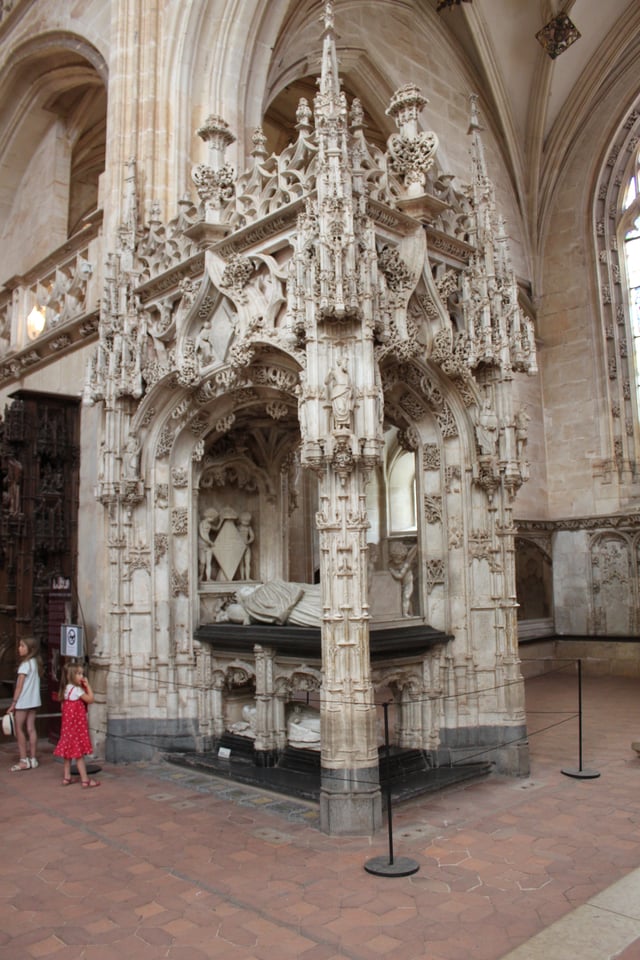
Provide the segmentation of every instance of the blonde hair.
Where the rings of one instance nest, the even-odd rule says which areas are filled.
[[[68,684],[74,685],[73,682],[73,678],[78,671],[83,669],[83,665],[82,662],[76,659],[72,659],[65,662],[62,667],[59,691],[59,699],[64,700],[65,691]]]
[[[27,650],[26,654],[20,658],[20,663],[23,663],[31,659],[35,659],[39,675],[42,676],[43,672],[43,665],[39,650],[39,644],[35,637],[32,636],[28,637],[22,637],[18,639],[18,645],[22,643],[26,646]]]

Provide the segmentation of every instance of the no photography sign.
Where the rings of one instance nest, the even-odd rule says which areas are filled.
[[[83,628],[78,625],[61,625],[61,647],[60,652],[62,656],[69,657],[81,657],[83,654]]]

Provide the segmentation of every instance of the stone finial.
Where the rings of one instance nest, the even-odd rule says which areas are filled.
[[[427,172],[433,164],[436,151],[438,147],[438,139],[434,132],[421,132],[418,128],[419,114],[428,101],[414,83],[408,83],[394,93],[386,113],[395,120],[399,132],[388,139],[388,146],[392,170],[402,177],[409,197],[422,195],[425,188]]]
[[[252,143],[255,145],[250,155],[259,159],[263,159],[268,156],[266,148],[267,139],[261,127],[257,127],[252,136]]]
[[[333,30],[335,28],[334,5],[333,0],[325,0],[323,11],[321,19],[325,31]]]
[[[354,98],[351,107],[351,126],[353,130],[358,130],[365,126],[364,111],[361,102],[358,98]]]
[[[418,121],[419,115],[425,105],[429,102],[427,98],[423,97],[418,87],[412,83],[408,83],[397,90],[393,95],[389,106],[386,111],[386,115],[391,116],[395,121],[402,136],[412,138],[418,135]]]
[[[296,128],[300,130],[310,131],[312,128],[312,122],[313,114],[306,98],[300,98],[296,112]]]
[[[468,131],[469,134],[477,130],[482,130],[484,129],[481,124],[479,114],[479,98],[477,94],[470,94],[470,115]]]
[[[224,156],[226,148],[232,144],[237,139],[231,131],[228,124],[219,115],[210,115],[205,121],[203,125],[197,129],[197,133],[201,138],[209,147],[214,155],[214,162],[219,161],[213,169],[220,169],[224,164]]]

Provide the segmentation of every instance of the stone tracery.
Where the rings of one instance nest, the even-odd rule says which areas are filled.
[[[324,768],[346,771],[355,783],[351,798],[366,797],[368,826],[379,818],[379,799],[365,785],[378,765],[369,652],[369,547],[382,550],[375,572],[397,582],[397,620],[416,616],[444,631],[456,621],[455,654],[493,671],[496,683],[518,680],[509,535],[513,497],[526,476],[526,434],[512,406],[512,376],[536,371],[532,327],[519,307],[517,287],[484,158],[476,105],[472,105],[473,178],[470,192],[458,190],[437,164],[437,138],[417,127],[424,99],[411,84],[397,93],[390,109],[401,131],[391,138],[388,156],[365,142],[360,104],[349,106],[339,84],[331,4],[326,5],[320,85],[313,107],[299,103],[296,140],[278,156],[267,157],[262,133],[256,132],[248,171],[237,178],[224,158],[233,135],[221,117],[210,117],[198,132],[211,148],[211,163],[193,168],[200,206],[183,203],[176,219],[163,228],[154,211],[144,232],[138,226],[134,162],[128,176],[129,210],[107,278],[98,349],[86,388],[91,400],[105,404],[106,458],[98,496],[111,507],[111,525],[125,545],[133,534],[131,509],[145,510],[148,484],[168,484],[169,521],[154,515],[155,598],[169,611],[156,626],[154,644],[172,659],[174,625],[214,623],[233,599],[233,581],[288,579],[297,545],[303,544],[302,573],[322,586],[323,758]],[[368,544],[367,487],[374,472],[384,467],[385,434],[392,426],[424,471],[417,470],[417,494],[436,533]],[[447,556],[451,544],[465,551],[479,604],[453,614],[462,600],[444,589],[464,560]],[[480,702],[473,722],[502,729],[523,724],[522,703],[512,713]],[[325,824],[344,815],[344,800],[328,772],[323,786]],[[490,596],[496,647],[480,650],[475,635],[488,630],[484,609]],[[134,429],[144,448],[133,474],[123,452]],[[297,448],[301,465],[317,480],[317,491],[287,467]],[[273,733],[256,714],[256,745],[275,742]],[[456,468],[460,483],[442,489],[442,471]],[[450,744],[467,721],[461,714],[450,722]],[[405,736],[435,745],[433,729]],[[242,515],[250,516],[251,541],[239,530]],[[228,662],[214,650],[206,653],[215,666]],[[129,417],[136,404],[156,415]],[[115,563],[127,562],[114,539]]]

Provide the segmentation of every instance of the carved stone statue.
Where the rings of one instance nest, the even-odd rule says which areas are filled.
[[[287,724],[287,738],[290,746],[310,749],[320,749],[320,715],[316,710],[296,703],[289,714]]]
[[[242,709],[242,719],[233,723],[228,727],[229,731],[237,735],[253,739],[256,737],[256,727],[257,707],[253,704],[245,704]]]
[[[217,510],[208,507],[199,523],[198,530],[198,547],[199,579],[202,581],[211,581],[212,577],[212,570],[214,541],[211,534],[219,529],[221,524],[221,520]]]
[[[203,367],[211,363],[216,359],[213,341],[213,334],[212,323],[209,318],[203,324],[199,332],[195,342],[195,349],[198,356]]]
[[[240,587],[236,593],[236,602],[228,605],[218,616],[218,621],[242,624],[258,623],[284,625],[314,626],[319,628],[321,620],[321,606],[320,585],[273,580],[263,584]]]
[[[325,381],[332,410],[332,426],[334,430],[347,431],[351,429],[351,423],[353,403],[353,389],[345,358],[340,358],[328,374]]]
[[[523,405],[515,415],[515,432],[517,457],[521,460],[524,455],[526,449],[528,438],[528,423],[531,419]]]
[[[413,545],[410,549],[404,542],[396,541],[389,546],[389,562],[388,569],[391,576],[401,584],[401,608],[403,617],[409,617],[413,615],[412,604],[412,598],[414,587],[413,565],[417,554],[417,545]]]
[[[251,545],[256,537],[251,526],[252,520],[252,515],[247,512],[243,512],[238,516],[237,529],[240,535],[245,542],[246,546],[240,565],[240,580],[247,580],[251,579],[251,560],[252,554]]]
[[[498,434],[498,420],[492,405],[491,399],[487,394],[482,402],[476,426],[476,434],[481,453],[489,456],[495,454]]]
[[[134,435],[130,435],[127,441],[126,448],[123,460],[124,475],[126,479],[138,479],[139,475],[140,441]]]

